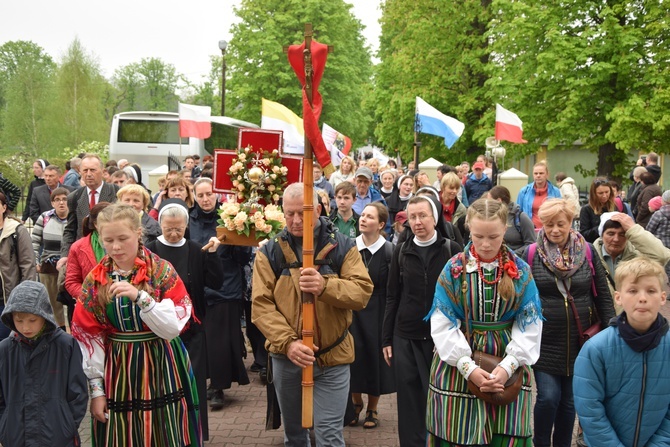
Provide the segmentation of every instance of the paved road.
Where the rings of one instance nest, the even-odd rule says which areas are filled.
[[[247,446],[254,447],[283,445],[283,430],[265,430],[266,395],[265,388],[260,382],[257,374],[249,373],[251,384],[244,386],[233,385],[231,389],[226,391],[226,402],[224,407],[221,411],[209,412],[210,440],[204,445],[213,447],[226,446]],[[399,446],[397,432],[397,411],[395,394],[382,396],[379,405],[380,426],[375,429],[365,429],[361,426],[344,428],[345,440],[348,446],[365,446],[394,447]],[[82,424],[80,432],[82,436],[82,446],[90,446],[90,424],[88,416]],[[661,312],[666,318],[670,319],[670,304],[662,307]],[[251,353],[246,362],[248,368],[251,363],[252,357]]]
[[[210,440],[204,444],[213,447],[226,446],[248,446],[252,447],[271,446],[283,446],[283,429],[265,431],[266,397],[266,388],[260,382],[258,374],[249,372],[249,376],[251,381],[250,385],[240,386],[235,385],[225,392],[225,404],[222,410],[209,413]],[[398,446],[396,398],[394,394],[381,397],[379,405],[379,412],[380,426],[375,429],[364,429],[361,424],[357,427],[345,427],[345,441],[348,446]],[[91,446],[90,435],[90,420],[87,416],[81,426],[82,446]],[[248,368],[252,361],[251,353],[246,362]]]

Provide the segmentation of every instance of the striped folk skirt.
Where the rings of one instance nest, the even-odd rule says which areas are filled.
[[[426,419],[428,434],[427,446],[473,445],[512,446],[532,446],[531,417],[531,383],[532,377],[529,367],[523,366],[523,385],[517,400],[504,407],[489,404],[479,399],[468,390],[466,381],[456,367],[451,366],[441,360],[436,351],[432,361],[428,394]]]
[[[110,334],[105,361],[105,387],[109,417],[106,425],[93,419],[93,446],[156,447],[173,447],[202,446],[198,406],[198,396],[192,369],[186,350],[179,336],[170,341],[158,337],[151,331]]]

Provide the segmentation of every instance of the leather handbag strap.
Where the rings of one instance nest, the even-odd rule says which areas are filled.
[[[584,334],[582,328],[581,322],[579,316],[576,306],[574,302],[574,299],[570,292],[569,287],[565,280],[561,279],[562,282],[565,289],[566,298],[570,304],[573,312],[574,319],[575,319],[580,339],[583,338]]]

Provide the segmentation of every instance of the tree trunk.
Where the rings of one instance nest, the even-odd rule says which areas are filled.
[[[598,158],[597,175],[614,179],[621,182],[621,174],[616,172],[616,166],[623,166],[626,162],[626,157],[624,151],[617,151],[614,143],[609,142],[600,146],[598,152]]]

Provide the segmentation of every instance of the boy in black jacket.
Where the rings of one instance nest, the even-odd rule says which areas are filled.
[[[17,286],[11,293],[1,317],[3,323],[13,330],[10,336],[0,343],[0,443],[5,446],[22,446],[26,445],[52,447],[79,446],[78,427],[86,412],[88,401],[87,380],[82,367],[82,353],[75,339],[57,327],[47,291],[41,283],[27,280]]]

